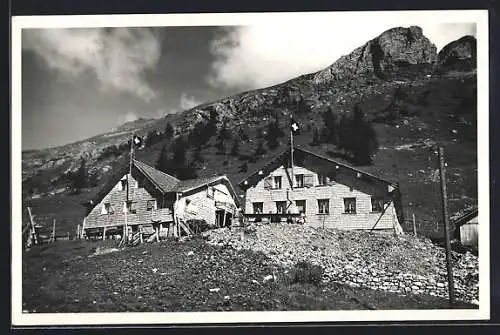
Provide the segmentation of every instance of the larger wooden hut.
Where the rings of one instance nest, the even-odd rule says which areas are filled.
[[[271,161],[263,168],[251,174],[239,184],[246,192],[244,208],[244,215],[251,221],[301,222],[308,225],[343,229],[378,230],[391,230],[401,234],[402,213],[399,187],[397,183],[385,180],[355,168],[295,146],[293,153],[293,164],[291,164],[291,150],[287,150]]]
[[[134,233],[142,229],[148,228],[161,235],[172,235],[179,234],[179,224],[183,225],[191,220],[203,221],[210,227],[230,225],[238,209],[238,200],[234,190],[227,176],[216,176],[187,180],[180,180],[137,160],[132,160],[130,168],[128,166],[118,173],[114,179],[100,191],[98,195],[87,204],[87,213],[83,222],[82,235],[93,235],[108,236]]]

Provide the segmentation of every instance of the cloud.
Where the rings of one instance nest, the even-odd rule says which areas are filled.
[[[114,90],[133,94],[149,102],[157,94],[144,78],[145,72],[150,69],[154,69],[160,58],[160,40],[153,30],[146,28],[87,28],[83,29],[69,28],[67,29],[28,29],[23,32],[23,49],[33,51],[45,61],[49,68],[58,70],[62,74],[70,78],[77,77],[89,72],[93,73],[99,81],[103,90]]]
[[[201,102],[197,101],[193,96],[189,96],[185,93],[182,93],[180,100],[179,106],[182,111],[187,110],[188,110],[201,104]]]
[[[304,22],[290,21],[283,21],[267,24],[238,27],[224,28],[220,30],[218,36],[211,41],[211,52],[215,58],[208,81],[212,86],[233,89],[251,89],[274,85],[300,75],[317,71],[330,65],[343,55],[347,54],[383,32],[397,25],[381,21],[370,21],[369,25],[361,24],[357,21],[342,19],[336,20],[320,18],[316,19],[304,18]],[[418,24],[423,30],[425,35],[437,45],[438,50],[451,41],[475,31],[475,24]]]
[[[165,116],[170,114],[174,114],[188,110],[201,104],[203,103],[199,101],[193,96],[190,96],[183,92],[179,100],[179,104],[176,106],[167,110],[168,109],[161,108],[158,110],[156,116],[159,117],[165,117]]]
[[[138,114],[134,111],[130,110],[132,111],[128,111],[125,115],[121,115],[119,118],[119,120],[118,124],[121,124],[135,121],[139,119],[139,118]]]

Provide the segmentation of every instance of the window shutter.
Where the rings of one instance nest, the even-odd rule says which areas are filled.
[[[264,187],[265,189],[269,189],[273,188],[273,186],[272,177],[266,177],[264,180]]]
[[[309,187],[314,186],[314,175],[304,175],[304,187]]]

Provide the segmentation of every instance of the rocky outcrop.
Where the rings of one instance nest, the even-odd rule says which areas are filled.
[[[467,70],[471,70],[476,68],[477,42],[474,36],[467,35],[446,45],[438,54],[438,61],[439,67],[446,69]]]
[[[410,65],[425,64],[432,64],[436,62],[437,58],[437,50],[434,44],[424,36],[421,27],[413,26],[408,28],[397,27],[386,31],[379,36],[356,49],[348,55],[342,57],[331,66],[317,73],[313,79],[316,84],[323,84],[335,80],[349,78],[359,74],[372,73],[379,77],[403,67]]]

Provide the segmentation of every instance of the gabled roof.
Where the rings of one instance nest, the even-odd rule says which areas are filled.
[[[475,217],[478,216],[478,207],[476,206],[470,207],[472,208],[467,209],[460,215],[451,220],[451,222],[455,227],[459,227],[468,222]]]
[[[240,182],[238,185],[244,189],[255,185],[272,171],[280,166],[289,164],[290,156],[290,148],[288,148],[274,158],[274,159],[269,162],[262,168],[254,172]],[[397,183],[392,181],[386,180],[371,174],[322,155],[310,151],[299,147],[294,147],[294,161],[296,161],[296,154],[313,157],[321,160],[325,162],[356,173],[360,173],[363,177],[381,182],[392,186],[396,188],[399,187]]]
[[[229,190],[238,205],[239,201],[238,198],[230,181],[226,176],[215,176],[181,181],[176,178],[142,162],[134,159],[132,163],[135,168],[150,181],[154,184],[159,191],[163,194],[175,192],[186,192],[200,188],[214,183],[220,181],[226,182]],[[127,164],[120,167],[118,171],[113,176],[89,203],[83,204],[89,208],[88,209],[89,213],[105,197],[129,170],[129,165]]]
[[[216,176],[200,178],[181,181],[172,189],[172,192],[176,192],[181,193],[192,191],[198,189],[202,187],[208,186],[221,181],[226,183],[226,185],[237,206],[239,206],[239,200],[237,195],[230,181],[226,176],[222,175],[223,176]]]
[[[208,177],[193,179],[181,181],[175,186],[173,190],[176,192],[186,192],[209,184],[222,178],[224,178],[221,176],[211,176],[213,177]]]
[[[134,165],[154,184],[159,187],[159,188],[162,193],[166,193],[172,191],[175,186],[180,182],[180,180],[172,176],[158,170],[144,163],[137,160],[133,160]]]

